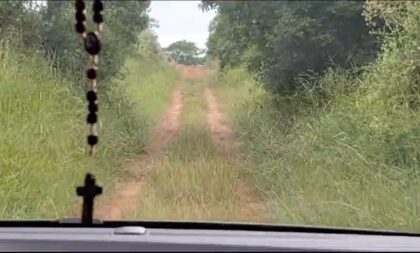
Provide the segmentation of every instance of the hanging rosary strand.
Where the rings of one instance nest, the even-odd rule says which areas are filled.
[[[94,0],[92,8],[93,16],[93,21],[96,25],[96,28],[94,32],[87,32],[85,24],[86,20],[85,11],[86,5],[84,0],[75,0],[75,7],[76,11],[75,18],[76,20],[75,29],[82,39],[84,43],[84,47],[89,56],[88,70],[87,70],[86,74],[89,81],[86,96],[88,103],[88,109],[87,122],[89,125],[89,133],[87,140],[89,147],[89,154],[94,156],[96,144],[98,143],[97,122],[98,118],[97,114],[98,110],[98,97],[96,88],[97,84],[98,56],[101,49],[101,43],[99,37],[99,33],[102,32],[103,24],[103,17],[102,12],[104,8],[103,4],[101,0]]]

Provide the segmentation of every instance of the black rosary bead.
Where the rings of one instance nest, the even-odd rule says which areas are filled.
[[[88,108],[89,112],[92,113],[96,113],[98,110],[98,104],[94,103],[89,103]]]
[[[85,25],[81,22],[79,22],[75,24],[75,28],[76,32],[81,34],[85,32],[86,30]]]
[[[93,16],[93,20],[95,23],[99,23],[98,24],[103,22],[104,21],[103,19],[103,15],[99,13],[95,13]]]
[[[96,113],[89,113],[87,117],[87,123],[91,124],[95,124],[97,121],[97,117]]]
[[[99,1],[95,0],[93,4],[92,10],[94,11],[92,12],[98,13],[102,11],[103,11],[104,7],[102,1]]]
[[[91,68],[87,70],[87,78],[90,79],[96,79],[97,75],[96,70],[92,68]]]
[[[97,144],[98,142],[98,137],[94,135],[89,135],[87,138],[88,144],[91,146],[93,146]]]
[[[101,46],[99,38],[97,37],[95,33],[91,32],[89,32],[85,40],[85,50],[91,55],[96,55],[100,52]]]
[[[78,22],[76,23],[81,23],[85,21],[86,19],[86,18],[83,12],[78,12],[80,11],[76,12],[75,17],[76,21]]]
[[[76,0],[75,5],[75,7],[78,12],[82,12],[85,8],[85,2],[82,0]]]
[[[97,95],[95,91],[89,91],[86,93],[86,97],[87,99],[90,103],[94,103],[97,99]]]

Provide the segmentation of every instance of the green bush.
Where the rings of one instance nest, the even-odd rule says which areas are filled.
[[[60,71],[64,76],[75,82],[68,84],[76,91],[83,91],[84,87],[78,84],[84,80],[88,59],[82,42],[78,37],[74,29],[75,20],[74,16],[75,10],[73,1],[61,1],[47,0],[43,4],[30,0],[25,1],[5,1],[0,3],[0,12],[1,16],[0,35],[1,40],[7,38],[24,49],[40,50],[51,63],[53,67]],[[100,54],[99,67],[99,85],[103,91],[112,85],[111,81],[120,75],[126,60],[135,49],[138,41],[138,34],[147,28],[149,24],[149,18],[146,11],[151,1],[106,1],[104,15],[104,32],[100,35],[103,48]],[[91,1],[86,1],[86,9],[87,29],[92,32],[95,26],[92,21]]]
[[[343,68],[350,68],[354,65],[359,66],[374,60],[379,48],[375,37],[370,34],[362,15],[363,1],[254,1],[226,2],[208,1],[204,0],[204,6],[209,6],[217,9],[217,15],[210,27],[210,33],[208,43],[208,54],[220,60],[222,69],[244,66],[253,73],[258,75],[260,82],[265,84],[267,89],[274,93],[292,94],[300,90],[301,84],[298,77],[312,71],[321,76],[326,69],[337,65]]]

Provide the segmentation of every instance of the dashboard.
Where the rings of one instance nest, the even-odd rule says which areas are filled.
[[[336,234],[332,229],[315,229],[308,227],[292,227],[288,230],[284,227],[266,226],[266,232],[261,226],[217,225],[194,223],[193,225],[174,223],[164,226],[160,223],[151,223],[147,226],[119,223],[98,224],[91,227],[83,227],[75,225],[60,223],[46,223],[42,226],[36,227],[34,222],[28,226],[22,224],[15,226],[8,224],[0,227],[0,251],[99,251],[103,252],[112,251],[214,251],[354,251],[374,251],[378,252],[407,251],[420,251],[420,237],[414,234],[382,233],[346,230],[341,234],[339,229]]]

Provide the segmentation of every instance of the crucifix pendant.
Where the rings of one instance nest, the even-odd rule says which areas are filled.
[[[77,187],[76,191],[77,195],[83,197],[83,205],[82,216],[81,218],[82,224],[91,224],[93,223],[94,199],[97,195],[101,195],[102,193],[102,187],[96,185],[96,181],[93,175],[89,173],[88,173],[85,178],[85,182],[84,186],[78,187]]]

